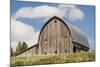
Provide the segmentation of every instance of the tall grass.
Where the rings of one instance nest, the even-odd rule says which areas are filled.
[[[15,57],[11,57],[11,66],[16,66],[29,65],[34,65],[47,64],[52,64],[56,63],[54,64],[65,63],[79,62],[86,62],[91,61],[95,61],[95,53],[93,52],[83,52],[83,51],[79,53],[67,54],[61,54],[57,55],[59,54],[44,55],[37,55],[29,56],[25,56],[21,57],[23,56]]]

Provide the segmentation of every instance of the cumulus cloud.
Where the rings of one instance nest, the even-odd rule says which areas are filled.
[[[37,31],[30,25],[28,25],[22,22],[18,21],[15,19],[11,19],[11,44],[14,49],[15,49],[15,48],[20,40],[21,42],[25,41],[28,45],[29,46],[31,46],[37,43],[39,31]]]
[[[80,10],[77,6],[73,5],[61,5],[55,6],[41,5],[43,6],[31,7],[23,7],[18,10],[15,15],[15,18],[40,18],[44,17],[45,18],[54,16],[65,17],[71,20],[78,20],[76,19],[82,20],[84,17],[84,12],[83,14],[82,10]]]
[[[78,20],[83,20],[84,16],[84,15],[83,11],[78,8],[77,6],[73,5],[58,5],[58,8],[62,9],[64,11],[65,15],[65,17],[66,17],[71,20],[75,20],[80,19]]]
[[[15,15],[16,18],[21,18],[19,17],[24,18],[37,18],[46,17],[50,17],[54,15],[57,16],[57,15],[62,16],[64,15],[61,13],[62,11],[55,7],[50,6],[46,5],[42,5],[44,6],[32,7],[24,7],[18,10]]]

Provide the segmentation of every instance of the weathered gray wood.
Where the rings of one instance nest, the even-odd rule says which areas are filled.
[[[73,52],[70,50],[73,50],[71,40],[70,33],[68,27],[66,27],[66,25],[62,22],[57,19],[54,19],[52,20],[45,26],[40,35],[39,42],[39,54],[51,54],[52,53],[53,54],[58,53],[56,54],[64,53],[68,53]]]

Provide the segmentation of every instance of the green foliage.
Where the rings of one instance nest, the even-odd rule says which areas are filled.
[[[23,50],[27,49],[28,47],[28,46],[24,41],[22,44]]]
[[[10,46],[10,56],[13,56],[13,50]]]
[[[83,51],[79,53],[67,54],[61,54],[57,55],[59,54],[44,55],[38,55],[28,56],[24,56],[12,57],[11,60],[11,65],[14,66],[27,65],[31,65],[44,64],[52,64],[57,63],[55,64],[63,63],[67,63],[78,62],[82,62],[95,61],[95,53],[93,52],[85,52]]]
[[[28,46],[24,41],[23,43],[19,42],[17,47],[16,48],[16,53],[19,53],[24,50],[28,48]]]
[[[16,48],[16,53],[19,53],[21,50],[21,42],[19,42],[17,47]]]
[[[13,52],[13,56],[16,56],[17,54],[17,52]]]

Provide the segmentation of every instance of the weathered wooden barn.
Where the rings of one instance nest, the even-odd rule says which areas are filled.
[[[82,50],[87,51],[89,50],[89,46],[88,41],[86,37],[83,32],[78,29],[78,28],[71,24],[67,22],[65,22],[61,19],[55,16],[53,17],[46,22],[42,28],[40,32],[38,40],[38,44],[31,47],[25,50],[18,54],[19,55],[27,55],[42,54],[46,54],[44,55],[49,54],[60,54],[67,53],[80,52]]]

